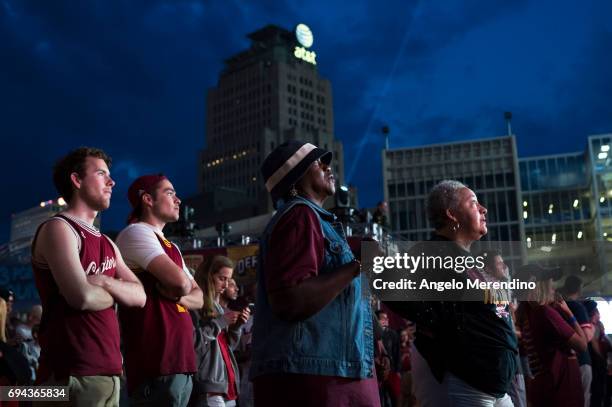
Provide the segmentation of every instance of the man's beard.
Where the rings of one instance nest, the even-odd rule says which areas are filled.
[[[85,196],[83,197],[83,201],[93,210],[100,212],[105,210],[109,208],[110,204],[110,198],[107,200],[103,198],[98,198],[96,199],[90,196]]]

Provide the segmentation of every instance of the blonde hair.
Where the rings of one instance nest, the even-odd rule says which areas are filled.
[[[528,300],[532,302],[536,303],[540,305],[549,305],[555,301],[555,297],[553,287],[553,282],[552,278],[541,281],[536,281],[536,288],[530,291],[528,296]]]
[[[0,341],[2,342],[6,342],[6,331],[5,331],[7,316],[7,304],[5,300],[1,298],[0,299]]]
[[[201,311],[201,317],[206,319],[216,317],[217,313],[215,305],[215,286],[213,278],[215,274],[219,272],[220,269],[225,267],[234,269],[234,263],[228,257],[220,255],[215,255],[204,260],[196,270],[194,278],[197,284],[199,285],[203,292],[203,298],[204,302]]]
[[[529,321],[528,317],[530,310],[536,309],[542,306],[552,304],[555,300],[555,295],[553,290],[552,292],[553,282],[552,278],[537,282],[533,276],[529,281],[537,283],[535,289],[527,291],[527,301],[521,303],[516,312],[516,322],[520,331],[525,332],[530,331]]]

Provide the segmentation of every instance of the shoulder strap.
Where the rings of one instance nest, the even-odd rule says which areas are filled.
[[[79,255],[80,257],[82,253],[84,248],[84,237],[82,233],[79,229],[77,223],[72,220],[69,218],[61,214],[57,214],[49,220],[56,218],[60,219],[64,221],[70,226],[72,230],[78,238],[79,242]]]
[[[37,228],[31,245],[32,261],[36,261],[34,257],[36,243],[39,235],[40,231],[45,224],[51,221],[58,220],[65,222],[73,232],[77,238],[77,242],[79,253],[79,257],[81,257],[84,246],[83,242],[83,238],[77,229],[75,224],[71,220],[64,216],[60,214],[56,214],[42,222]]]

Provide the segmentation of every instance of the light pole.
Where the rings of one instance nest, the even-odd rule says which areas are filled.
[[[511,122],[512,117],[512,113],[508,111],[509,112],[504,112],[504,116],[507,126],[507,135],[510,136],[512,135]]]
[[[389,148],[389,136],[390,130],[388,126],[389,125],[384,125],[381,129],[382,134],[385,139],[385,149],[388,150]]]

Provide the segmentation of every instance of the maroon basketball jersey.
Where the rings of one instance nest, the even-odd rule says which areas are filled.
[[[147,298],[144,308],[136,308],[120,307],[119,317],[124,344],[124,352],[128,391],[130,393],[146,380],[164,375],[196,373],[195,356],[193,337],[193,324],[188,310],[177,303],[162,296],[156,288],[158,280],[146,270],[136,274],[142,282]],[[156,235],[165,252],[178,267],[183,267],[182,257],[178,249],[170,242]]]
[[[44,310],[40,324],[39,339],[41,348],[40,361],[37,377],[38,382],[44,382],[52,375],[58,380],[69,376],[118,375],[122,374],[122,360],[119,345],[119,326],[113,306],[101,311],[83,311],[72,308],[61,294],[49,268],[32,262],[35,281]],[[65,215],[55,215],[67,222],[78,234],[81,241],[80,258],[82,267],[87,275],[103,274],[113,278],[116,273],[116,264],[114,248],[107,238],[94,228]],[[38,232],[31,247],[33,251]]]

